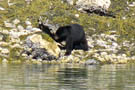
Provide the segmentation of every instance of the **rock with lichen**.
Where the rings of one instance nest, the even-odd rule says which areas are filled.
[[[42,36],[38,34],[33,34],[35,35],[28,36],[25,43],[25,51],[28,56],[32,55],[30,56],[34,59],[50,60],[57,59],[58,58],[60,53],[60,48],[56,45],[58,44],[54,42],[50,42],[42,38]]]

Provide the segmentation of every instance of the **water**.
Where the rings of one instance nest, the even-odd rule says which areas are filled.
[[[120,64],[122,65],[101,65],[103,66],[95,65],[88,66],[72,65],[46,65],[28,64],[0,64],[0,90],[135,90],[135,65],[130,64],[126,65]]]

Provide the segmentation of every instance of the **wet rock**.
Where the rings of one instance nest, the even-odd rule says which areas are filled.
[[[85,63],[85,65],[96,65],[101,63],[97,60],[93,59],[88,59]]]

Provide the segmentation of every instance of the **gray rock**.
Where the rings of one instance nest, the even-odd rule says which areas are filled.
[[[49,42],[45,40],[43,40],[41,35],[35,34],[31,36],[28,36],[25,43],[25,51],[27,55],[32,57],[34,59],[50,60],[52,60],[58,58],[60,53],[60,49],[55,42]]]
[[[131,2],[133,3],[129,4],[130,7],[134,7],[135,6],[135,2]]]
[[[32,28],[32,31],[42,31],[38,28]]]
[[[34,48],[32,51],[32,53],[33,59],[37,59],[48,60],[52,60],[56,59],[56,57],[51,55],[43,48]]]
[[[85,64],[88,65],[95,65],[100,64],[100,62],[94,59],[90,59],[86,61]]]
[[[71,5],[75,4],[74,3],[74,0],[63,0],[61,1],[66,2],[70,4]]]
[[[110,8],[111,2],[110,0],[78,0],[76,3],[78,7],[85,9],[89,9],[89,10],[101,8],[105,10],[108,10],[109,6]]]
[[[93,11],[96,10],[104,11],[108,11],[109,8],[111,4],[111,1],[109,0],[75,0],[77,1],[73,0],[62,0],[65,1],[71,5],[73,5],[75,3],[77,8],[79,8],[77,9],[82,11],[85,10]]]

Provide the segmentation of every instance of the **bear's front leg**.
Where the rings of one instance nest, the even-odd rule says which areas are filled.
[[[70,55],[72,50],[73,50],[73,42],[72,37],[68,37],[66,40],[66,51],[65,55]]]

